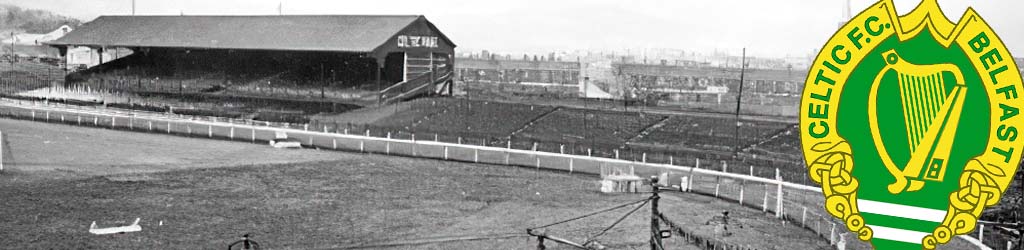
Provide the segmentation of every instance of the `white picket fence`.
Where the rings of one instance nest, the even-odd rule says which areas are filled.
[[[606,168],[627,168],[641,176],[663,176],[666,184],[685,192],[701,193],[736,202],[741,205],[763,210],[768,215],[808,229],[827,240],[838,249],[870,249],[870,245],[856,239],[854,234],[846,232],[845,225],[827,214],[823,208],[824,200],[820,188],[787,182],[782,179],[777,168],[774,178],[756,177],[751,165],[749,175],[729,173],[724,162],[716,165],[698,160],[685,165],[654,163],[531,150],[444,142],[433,140],[402,139],[369,136],[369,131],[346,131],[336,133],[312,130],[307,126],[280,124],[245,122],[223,118],[184,116],[155,113],[62,105],[34,101],[0,100],[0,116],[60,123],[199,137],[256,142],[266,142],[283,133],[302,142],[303,146],[319,148],[491,164],[532,167],[598,175]],[[969,236],[960,236],[959,238],[980,249],[991,249],[978,240]]]

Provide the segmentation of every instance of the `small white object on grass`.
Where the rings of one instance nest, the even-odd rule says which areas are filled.
[[[539,196],[541,194],[538,192],[534,193]]]
[[[95,221],[93,221],[90,227],[89,232],[98,235],[120,233],[133,232],[138,232],[142,230],[141,226],[138,223],[140,222],[140,218],[137,218],[132,224],[125,226],[114,227],[106,228],[98,228]]]

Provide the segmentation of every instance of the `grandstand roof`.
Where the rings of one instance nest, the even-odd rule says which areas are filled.
[[[414,15],[392,16],[344,15],[282,15],[278,16],[102,16],[81,26],[60,39],[45,43],[52,46],[166,47],[179,48],[237,49],[315,51],[372,52],[415,24],[424,24],[452,47],[456,46],[424,17]]]

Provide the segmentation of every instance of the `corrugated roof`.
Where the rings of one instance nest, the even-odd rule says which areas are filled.
[[[278,50],[371,52],[400,31],[422,17],[413,15],[404,16],[314,15],[285,15],[283,16],[102,16],[81,26],[58,40],[46,43],[52,45],[76,45],[146,47],[213,48],[220,49],[255,49]]]

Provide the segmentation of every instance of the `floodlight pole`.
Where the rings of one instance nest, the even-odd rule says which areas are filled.
[[[741,61],[741,66],[739,86],[736,106],[735,119],[736,124],[735,125],[734,142],[735,140],[734,153],[734,157],[738,156],[740,149],[741,145],[740,136],[740,116],[741,104],[743,89],[745,72],[746,62],[745,56],[746,48],[743,48],[743,51]]]

